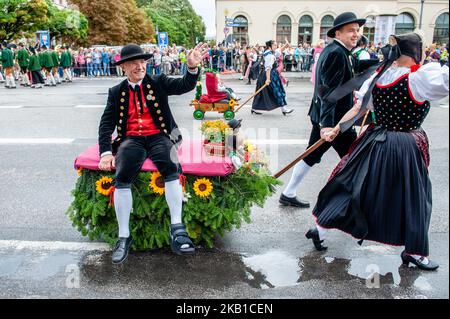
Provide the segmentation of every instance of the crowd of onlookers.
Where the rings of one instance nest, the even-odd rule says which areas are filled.
[[[87,77],[124,76],[122,69],[113,64],[120,59],[120,47],[95,47],[91,48],[68,49],[71,56],[71,74],[75,77]],[[251,45],[245,46],[238,44],[220,45],[210,45],[204,54],[203,67],[213,69],[220,72],[232,71],[243,74],[241,78],[248,77],[248,67],[260,60],[264,50],[264,46],[258,45]],[[190,49],[175,45],[162,49],[153,45],[152,46],[143,46],[145,52],[152,54],[147,66],[147,73],[152,74],[183,75],[187,72],[187,56]],[[284,48],[281,53],[281,58],[277,61],[281,71],[288,72],[313,72],[315,63],[326,44],[324,40],[319,40],[316,44],[302,43],[298,45],[279,45]],[[431,44],[425,50],[426,58],[425,63],[433,61],[445,64],[448,60],[448,52],[445,45]],[[371,58],[381,57],[382,44],[367,43],[363,48]],[[60,50],[55,50],[61,55]]]
[[[122,68],[114,66],[114,62],[120,59],[120,48],[100,48],[89,49],[82,48],[73,51],[73,73],[77,77],[123,76]],[[203,67],[214,69],[221,72],[228,71],[242,72],[245,65],[257,61],[264,51],[264,46],[257,45],[251,46],[242,46],[238,44],[231,45],[216,45],[208,47],[203,62]],[[148,74],[154,74],[183,75],[187,72],[186,61],[189,49],[173,45],[162,50],[158,47],[144,47],[145,51],[152,54],[152,58],[148,62]],[[324,40],[319,40],[317,44],[302,43],[297,46],[291,46],[283,51],[283,72],[311,72],[319,52],[326,46]],[[448,59],[448,53],[444,46],[433,44],[426,48],[426,61],[438,61],[444,64]],[[378,58],[381,54],[382,42],[377,45],[370,43],[365,48],[371,58]]]

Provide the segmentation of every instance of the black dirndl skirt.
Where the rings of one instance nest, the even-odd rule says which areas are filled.
[[[432,188],[428,173],[429,160],[428,145],[428,140],[425,132],[421,129],[409,132],[400,132],[390,131],[372,124],[368,129],[352,146],[348,155],[343,158],[333,172],[328,183],[320,193],[313,213],[319,226],[330,229],[338,229],[347,233],[359,240],[368,240],[396,246],[405,246],[406,253],[428,256],[429,252],[428,233],[432,209]]]
[[[287,105],[286,100],[286,93],[278,73],[274,67],[271,71],[271,82],[269,86],[261,91],[253,100],[252,108],[255,110],[270,111],[283,106]],[[259,75],[257,82],[256,91],[260,89],[264,85],[266,81],[266,71],[262,70]]]

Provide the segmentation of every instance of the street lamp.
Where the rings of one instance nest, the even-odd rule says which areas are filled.
[[[425,0],[421,0],[421,4],[420,17],[419,25],[419,29],[422,29],[422,24],[423,12],[424,4]]]

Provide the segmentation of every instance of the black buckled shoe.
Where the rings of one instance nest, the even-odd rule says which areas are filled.
[[[127,238],[119,238],[113,250],[112,255],[112,263],[115,264],[120,264],[124,262],[127,259],[131,245],[132,245],[133,241],[132,237],[131,236]]]
[[[314,229],[310,229],[305,235],[307,239],[312,239],[314,245],[317,251],[323,251],[327,250],[328,247],[322,245],[323,241],[324,240],[320,240],[320,237],[317,229],[315,227]]]
[[[195,253],[195,247],[193,243],[189,237],[184,224],[180,223],[170,225],[169,232],[171,240],[171,247],[173,252],[179,255],[190,255]]]
[[[428,263],[426,265],[424,262],[425,257],[422,257],[418,260],[411,256],[406,254],[404,250],[401,254],[402,261],[404,265],[409,266],[409,262],[415,265],[420,269],[422,270],[431,271],[435,270],[439,268],[439,264],[428,259]]]
[[[283,194],[281,194],[279,201],[279,203],[285,206],[291,206],[301,208],[309,208],[310,206],[309,202],[300,200],[295,197],[291,198],[286,196]]]

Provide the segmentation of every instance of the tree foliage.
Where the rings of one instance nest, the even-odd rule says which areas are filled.
[[[44,0],[0,0],[0,39],[9,41],[25,37],[33,37],[35,32],[40,29],[45,27],[49,23],[48,8],[48,3]]]
[[[84,14],[76,10],[70,8],[64,9],[60,9],[55,6],[50,0],[47,0],[48,4],[49,12],[49,21],[47,29],[49,30],[52,37],[55,36],[62,39],[63,42],[72,44],[79,43],[83,41],[87,38],[88,30],[88,21]]]
[[[137,4],[145,9],[145,11],[152,20],[155,27],[157,26],[159,31],[168,33],[169,39],[170,42],[180,45],[193,46],[200,41],[204,41],[206,31],[206,27],[201,17],[197,15],[192,6],[188,0],[136,0]]]
[[[111,1],[107,0],[98,0],[94,1],[88,0],[71,0],[71,3],[77,5],[82,13],[85,14],[89,22],[88,40],[87,45],[97,44],[114,45],[121,45],[132,42],[138,43],[144,43],[149,41],[153,36],[154,32],[152,22],[146,17],[144,12],[137,7],[134,0]]]

